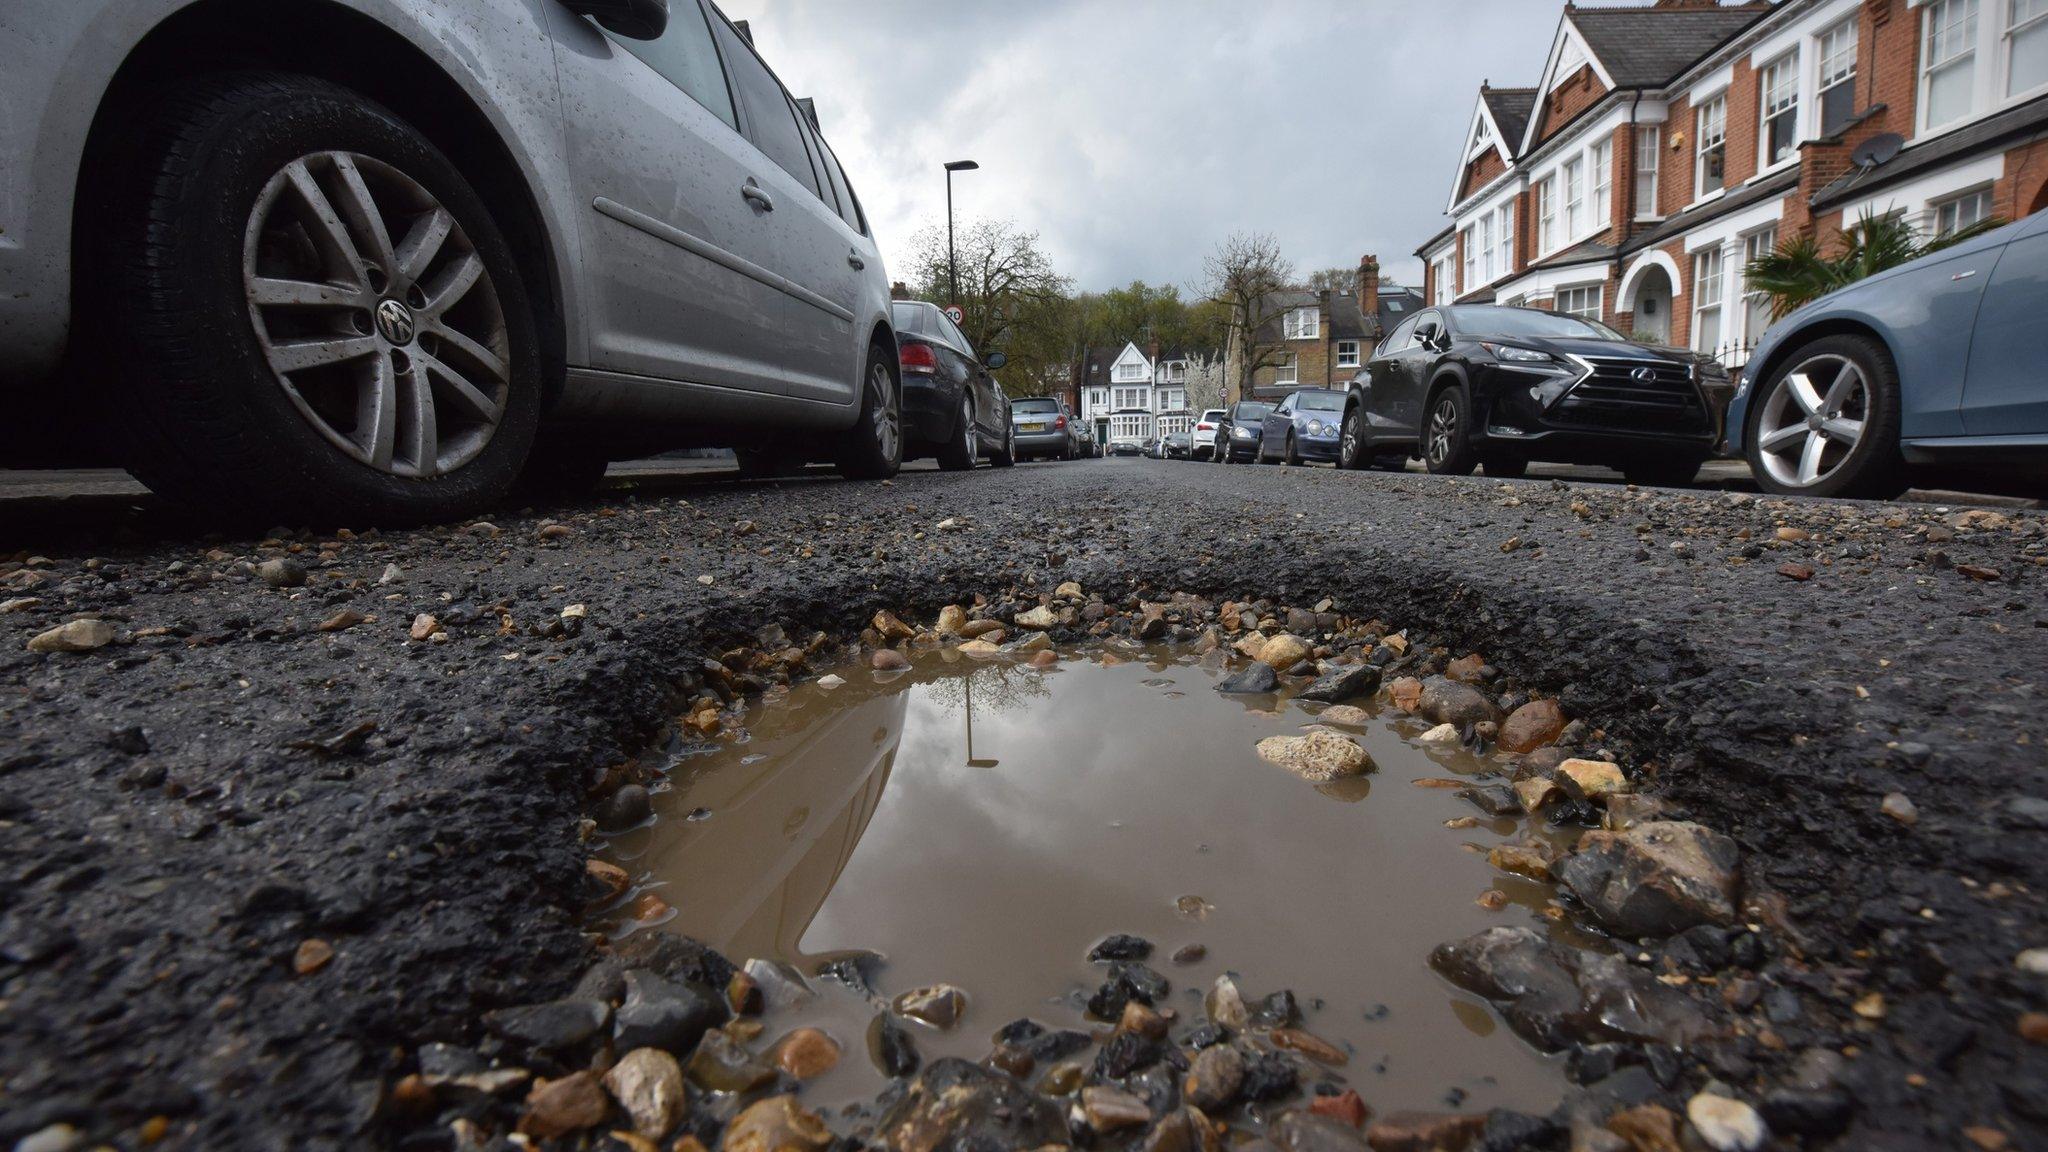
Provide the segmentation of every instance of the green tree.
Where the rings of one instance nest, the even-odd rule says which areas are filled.
[[[1748,284],[1771,298],[1774,320],[1842,287],[2001,226],[2003,221],[1993,218],[1944,237],[1925,238],[1901,216],[1865,216],[1841,233],[1830,252],[1811,236],[1801,235],[1786,239],[1773,250],[1747,265],[1744,275]]]

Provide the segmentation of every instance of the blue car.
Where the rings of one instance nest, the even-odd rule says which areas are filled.
[[[2042,213],[1861,281],[1796,310],[1769,328],[1742,373],[1728,419],[1727,454],[1746,454],[1759,486],[1772,494],[1889,497],[1902,492],[1914,470],[1996,470],[2006,482],[2048,483],[2048,365],[2043,329],[2048,322],[2048,213]]]
[[[1255,459],[1259,463],[1270,463],[1274,459],[1289,465],[1313,461],[1336,462],[1346,393],[1332,389],[1310,388],[1295,391],[1264,416]]]

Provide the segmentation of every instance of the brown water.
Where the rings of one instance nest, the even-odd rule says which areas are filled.
[[[1536,924],[1549,887],[1493,871],[1483,849],[1525,834],[1514,819],[1448,829],[1445,822],[1476,814],[1454,791],[1414,785],[1486,768],[1472,753],[1414,742],[1424,725],[1388,709],[1357,735],[1380,766],[1373,777],[1317,787],[1257,758],[1261,737],[1297,733],[1323,705],[1214,693],[1215,673],[1182,656],[1134,651],[1110,665],[1099,651],[1073,654],[1050,672],[935,653],[893,676],[846,668],[836,691],[807,684],[749,712],[745,742],[676,759],[654,826],[614,839],[610,856],[676,910],[660,927],[713,943],[735,959],[776,958],[811,973],[822,960],[864,949],[888,958],[876,983],[886,996],[943,980],[968,991],[968,1013],[950,1033],[912,1026],[923,1056],[985,1057],[994,1030],[1023,1015],[1053,1027],[1092,1028],[1079,1005],[1104,974],[1084,956],[1110,932],[1136,933],[1157,946],[1150,963],[1175,983],[1167,1005],[1199,1020],[1199,992],[1224,971],[1235,973],[1247,999],[1292,988],[1311,1031],[1353,1052],[1340,1072],[1374,1108],[1443,1108],[1452,1088],[1466,1093],[1463,1107],[1548,1110],[1563,1087],[1562,1067],[1514,1038],[1485,1003],[1442,982],[1425,964],[1432,946],[1497,924]],[[865,1030],[874,1009],[840,987],[813,980],[822,994],[798,1013],[775,1012],[759,1048],[796,1023],[821,1026],[847,1049],[839,1069],[805,1089],[814,1107],[869,1097],[884,1084],[866,1057]],[[1185,944],[1205,945],[1205,959],[1180,965],[1169,958]],[[1475,903],[1491,887],[1512,900],[1497,912]]]

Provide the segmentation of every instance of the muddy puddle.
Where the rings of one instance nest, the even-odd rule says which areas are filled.
[[[885,956],[874,982],[884,997],[943,981],[966,990],[967,1011],[951,1031],[911,1026],[922,1057],[985,1058],[995,1031],[1016,1018],[1107,1034],[1084,1006],[1106,973],[1085,957],[1109,933],[1134,933],[1156,946],[1148,962],[1174,985],[1158,1005],[1199,1022],[1203,993],[1220,973],[1233,973],[1248,1000],[1289,988],[1300,1002],[1304,1028],[1348,1052],[1335,1073],[1379,1109],[1549,1110],[1565,1086],[1561,1059],[1543,1056],[1514,1036],[1485,1002],[1445,984],[1425,963],[1431,947],[1503,923],[1562,931],[1539,914],[1553,896],[1548,886],[1496,872],[1483,853],[1508,839],[1564,837],[1516,819],[1482,818],[1444,782],[1482,768],[1471,752],[1415,740],[1427,726],[1382,704],[1355,734],[1379,766],[1369,777],[1316,786],[1258,758],[1253,745],[1266,736],[1299,734],[1324,705],[1214,691],[1220,673],[1179,652],[1072,651],[1048,671],[933,652],[899,674],[844,668],[838,688],[809,683],[747,713],[745,741],[671,755],[654,825],[614,837],[607,852],[639,885],[674,909],[654,925],[613,916],[612,932],[675,931],[712,943],[734,959],[771,958],[808,972],[855,951]],[[803,1091],[812,1108],[870,1099],[887,1083],[866,1054],[875,1006],[847,989],[814,979],[819,995],[798,1009],[771,1009],[761,1044],[800,1024],[822,1028],[845,1048],[845,1059]],[[1504,907],[1481,906],[1487,892],[1505,893]]]

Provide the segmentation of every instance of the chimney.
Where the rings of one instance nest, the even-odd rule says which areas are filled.
[[[904,282],[898,281],[891,284],[890,293],[891,300],[906,301],[912,298],[910,291]]]
[[[1379,264],[1375,256],[1367,255],[1361,258],[1357,274],[1357,297],[1359,310],[1366,318],[1376,318],[1378,313],[1380,273]]]

